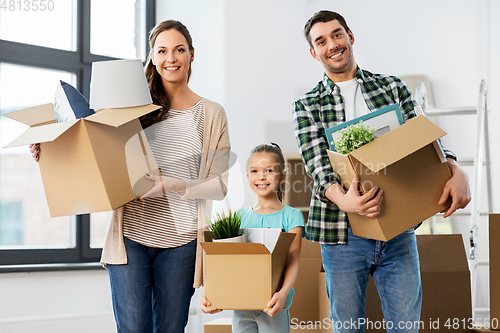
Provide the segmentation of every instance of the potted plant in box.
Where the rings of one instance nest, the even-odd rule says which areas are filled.
[[[216,213],[215,218],[207,223],[207,228],[213,237],[213,242],[245,242],[244,234],[241,228],[241,216],[237,212],[229,210],[226,214],[226,212],[221,213],[221,212]]]
[[[376,130],[369,126],[365,126],[361,120],[360,122],[349,126],[339,131],[339,135],[335,141],[335,148],[338,153],[344,154],[348,154],[353,151],[362,146],[372,141],[376,138],[374,134]]]

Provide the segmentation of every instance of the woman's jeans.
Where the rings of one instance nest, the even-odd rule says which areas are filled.
[[[124,237],[128,263],[124,265],[107,265],[111,288],[114,314],[118,333],[179,333],[183,332],[188,320],[190,300],[194,292],[193,284],[197,241],[195,240],[181,247],[161,249],[144,246]]]
[[[360,238],[353,235],[349,226],[347,245],[321,245],[327,292],[330,302],[330,315],[336,332],[340,333],[351,332],[364,332],[365,325],[369,329],[369,323],[365,319],[365,308],[366,288],[369,275],[372,274],[381,300],[382,310],[384,314],[386,332],[418,332],[422,297],[419,260],[415,234],[413,228],[386,242]]]

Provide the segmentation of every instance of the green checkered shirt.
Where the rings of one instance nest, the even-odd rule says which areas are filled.
[[[304,165],[308,174],[314,181],[313,193],[311,199],[308,221],[306,227],[306,239],[324,244],[347,244],[348,213],[342,211],[325,196],[326,188],[335,183],[343,184],[341,179],[331,166],[327,153],[328,146],[324,130],[345,121],[344,101],[339,88],[325,74],[322,81],[318,83],[316,87],[299,98],[294,104],[293,120],[295,133]],[[358,68],[355,79],[359,82],[364,99],[370,112],[386,107],[395,103],[399,104],[404,121],[416,116],[415,109],[418,105],[407,86],[397,77],[379,74],[374,74]],[[445,149],[446,156],[456,159],[453,153]]]

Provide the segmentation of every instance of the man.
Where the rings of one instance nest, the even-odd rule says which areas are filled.
[[[365,291],[369,273],[373,276],[379,292],[388,332],[418,332],[418,327],[409,330],[410,323],[418,322],[420,318],[421,300],[421,288],[418,253],[413,228],[386,242],[360,238],[353,235],[348,222],[347,213],[376,218],[380,211],[380,204],[383,199],[383,189],[374,188],[363,195],[358,193],[359,177],[355,177],[349,189],[344,188],[341,180],[332,168],[326,151],[328,147],[324,130],[337,124],[398,102],[404,120],[414,117],[419,106],[404,83],[397,77],[371,73],[358,67],[353,54],[354,35],[341,15],[330,11],[319,11],[308,20],[304,28],[304,34],[309,44],[311,55],[323,65],[325,73],[322,81],[313,89],[298,99],[294,105],[294,127],[302,157],[308,173],[315,180],[306,232],[308,240],[321,243],[327,290],[330,301],[330,312],[336,332],[363,332],[364,328],[358,318],[364,318]],[[460,208],[464,208],[471,199],[467,176],[456,162],[456,158],[452,152],[445,150],[452,177],[446,184],[439,202],[443,204],[451,195],[452,203],[443,216],[447,217]]]

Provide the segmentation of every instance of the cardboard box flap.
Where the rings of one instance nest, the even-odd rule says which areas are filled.
[[[292,233],[281,233],[278,240],[273,252],[273,254],[287,254],[290,246],[296,236],[296,234]]]
[[[85,118],[86,120],[95,122],[115,127],[118,127],[153,111],[161,108],[161,106],[151,104],[147,105],[134,107],[125,108],[105,109],[99,111],[92,115]]]
[[[41,126],[31,127],[22,134],[5,146],[3,148],[20,146],[29,144],[36,143],[50,142],[56,139],[79,121],[81,119],[73,120]]]
[[[373,172],[377,172],[411,154],[438,139],[447,133],[441,129],[422,115],[409,120],[404,124],[398,127],[390,132],[363,146],[354,151],[350,155],[362,163]]]
[[[355,175],[354,169],[352,168],[350,160],[348,155],[341,154],[330,150],[327,150],[328,155],[331,163],[334,167],[334,171],[339,175],[342,180],[343,184],[346,188],[349,188]]]
[[[55,123],[54,105],[51,103],[46,104],[19,110],[3,114],[4,116],[28,125],[32,127],[36,126],[40,126],[48,124]]]
[[[200,243],[208,255],[215,255],[238,254],[270,254],[268,250],[264,244],[258,243],[234,243],[212,242],[204,242]]]

